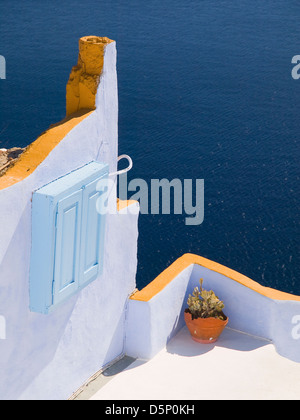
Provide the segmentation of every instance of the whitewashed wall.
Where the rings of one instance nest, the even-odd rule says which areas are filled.
[[[224,312],[229,318],[228,327],[237,330],[272,341],[278,353],[287,358],[300,363],[300,302],[291,300],[280,300],[272,299],[256,292],[226,276],[196,264],[192,264],[181,272],[165,287],[148,301],[130,300],[128,306],[126,336],[126,351],[129,356],[144,359],[150,359],[166,346],[170,339],[185,325],[184,318],[184,311],[187,307],[187,298],[199,284],[200,277],[204,279],[203,287],[208,290],[212,289],[225,304]]]
[[[118,149],[118,107],[116,61],[116,46],[114,42],[106,46],[103,74],[96,100],[97,110],[72,130],[37,169],[31,176],[19,183],[0,192],[0,320],[6,319],[5,338],[0,333],[0,399],[67,399],[93,374],[124,351],[125,306],[129,294],[134,290],[137,261],[138,214],[107,214],[104,268],[103,275],[49,315],[34,314],[29,311],[29,278],[31,243],[31,199],[33,191],[58,178],[94,160],[109,163],[111,173],[116,170]],[[109,200],[110,206],[113,210],[116,206],[116,192],[113,188]]]

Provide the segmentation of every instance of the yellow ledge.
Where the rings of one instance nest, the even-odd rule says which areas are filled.
[[[94,111],[87,110],[82,110],[71,115],[60,122],[50,127],[50,129],[43,133],[36,141],[32,143],[20,157],[16,163],[10,168],[7,171],[0,179],[0,190],[7,188],[23,180],[33,173],[37,167],[41,164],[50,153],[66,136],[71,130],[79,124]]]
[[[118,197],[117,200],[117,210],[118,212],[125,208],[126,208],[133,204],[137,203],[137,201],[133,200],[120,200]]]
[[[23,180],[33,173],[37,167],[41,164],[50,153],[66,136],[69,132],[91,114],[96,107],[95,103],[96,95],[103,69],[105,47],[113,41],[106,37],[86,36],[79,39],[79,53],[77,65],[72,69],[66,89],[66,118],[61,122],[51,126],[49,130],[42,134],[36,141],[32,143],[20,157],[13,166],[12,165],[0,179],[0,190],[7,188]]]
[[[197,264],[225,276],[262,295],[271,299],[280,300],[285,300],[300,301],[300,296],[293,295],[263,286],[247,277],[225,266],[202,257],[192,254],[186,254],[177,260],[148,285],[143,289],[132,295],[130,299],[147,302],[165,288],[176,277],[186,268],[193,264]]]

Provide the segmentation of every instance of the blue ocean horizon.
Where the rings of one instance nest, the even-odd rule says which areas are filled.
[[[136,0],[107,2],[91,1],[84,4],[76,0],[71,3],[58,1],[46,2],[12,0],[1,4],[0,24],[2,36],[0,51],[7,63],[7,80],[0,80],[0,148],[28,145],[52,124],[65,117],[65,89],[72,66],[77,62],[79,38],[86,35],[106,36],[116,41],[118,54],[119,114],[119,154],[129,154],[135,163],[128,179],[143,178],[148,182],[152,179],[205,179],[205,221],[200,226],[185,226],[185,215],[141,215],[139,221],[139,240],[137,286],[141,289],[182,254],[189,252],[208,258],[240,272],[265,286],[300,295],[299,266],[299,103],[300,81],[292,78],[292,57],[300,54],[299,39],[300,5],[298,1],[270,0],[239,0],[166,1],[151,0],[146,3]]]

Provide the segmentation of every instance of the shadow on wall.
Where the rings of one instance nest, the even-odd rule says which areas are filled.
[[[180,314],[175,320],[173,329],[168,338],[167,351],[174,354],[179,354],[183,356],[191,357],[206,353],[214,349],[214,347],[223,347],[234,350],[241,351],[252,351],[260,347],[270,344],[271,341],[265,338],[258,338],[255,334],[251,335],[242,332],[242,329],[236,329],[230,325],[224,330],[221,336],[216,343],[208,344],[204,345],[193,341],[188,330],[185,326],[184,316],[184,312],[187,307],[187,301],[189,296],[197,285],[199,288],[199,278],[205,278],[205,288],[208,290],[218,290],[218,295],[225,298],[225,302],[229,304],[225,306],[226,310],[225,312],[229,317],[230,322],[237,318],[241,318],[240,312],[236,313],[232,312],[232,308],[235,308],[237,300],[235,296],[234,301],[230,302],[227,296],[227,290],[224,286],[224,280],[221,275],[198,265],[195,265],[192,272],[188,286],[183,299]],[[234,282],[232,286],[241,287]],[[176,334],[176,340],[171,340]],[[247,293],[251,294],[250,291],[246,290]],[[226,278],[230,283],[232,281]]]
[[[47,131],[53,128],[58,127],[76,118],[79,118],[85,115],[87,116],[94,110],[90,109],[86,108],[87,109],[81,109],[67,116],[62,120],[56,123],[51,124]],[[41,135],[43,134],[42,132]]]
[[[266,345],[269,345],[271,342],[267,340],[255,337],[227,328],[223,332],[216,343],[208,344],[203,344],[194,342],[187,328],[185,326],[177,335],[175,340],[170,341],[167,346],[167,351],[172,354],[176,354],[188,357],[195,357],[213,350],[216,347],[221,347],[233,350],[247,352],[255,350]]]
[[[23,180],[33,173],[36,168],[43,162],[50,153],[73,128],[90,115],[93,111],[87,109],[83,109],[66,117],[61,121],[53,124],[40,135],[36,140],[23,150],[22,148],[17,156],[9,161],[2,169],[1,166],[1,155],[0,158],[0,190],[7,188],[18,182]]]
[[[24,210],[1,265],[1,279],[0,312],[6,318],[7,328],[6,340],[0,340],[1,361],[0,366],[1,375],[0,384],[0,399],[17,399],[28,386],[50,362],[54,356],[66,326],[76,302],[76,296],[69,300],[68,304],[60,308],[54,313],[46,316],[29,312],[29,285],[30,251],[28,245],[31,234],[31,203],[29,203]]]

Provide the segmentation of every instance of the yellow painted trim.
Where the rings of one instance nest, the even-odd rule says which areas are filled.
[[[34,171],[45,159],[50,153],[66,136],[70,131],[87,117],[95,110],[95,99],[103,68],[105,49],[107,45],[113,41],[105,37],[88,36],[80,38],[79,43],[79,52],[78,63],[72,69],[66,90],[66,99],[67,117],[62,121],[52,126],[27,148],[14,165],[10,167],[0,179],[0,190],[7,188],[21,181],[31,175]]]
[[[59,123],[52,126],[45,132],[34,142],[30,145],[13,166],[7,170],[7,171],[0,179],[0,190],[7,188],[23,180],[33,173],[37,167],[41,164],[50,153],[66,136],[69,132],[91,114],[93,111],[80,110],[81,111],[69,116]]]
[[[193,264],[197,264],[223,275],[262,295],[271,299],[280,300],[300,301],[300,296],[298,296],[282,292],[271,288],[265,287],[245,276],[225,266],[202,257],[192,254],[185,254],[177,260],[148,285],[142,290],[137,292],[129,298],[133,300],[144,301],[149,301],[169,284],[177,276],[186,268]]]
[[[120,200],[118,197],[117,200],[117,211],[121,211],[122,209],[126,208],[131,205],[137,203],[137,201],[133,200]]]

